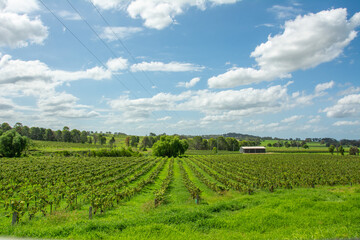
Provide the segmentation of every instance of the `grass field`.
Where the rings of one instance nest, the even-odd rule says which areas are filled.
[[[97,213],[90,221],[88,217],[90,204],[84,194],[79,195],[78,203],[74,209],[69,208],[65,197],[58,208],[45,217],[39,212],[30,220],[27,212],[18,224],[11,226],[11,217],[6,217],[9,211],[0,206],[0,235],[39,238],[82,239],[336,239],[360,237],[360,187],[358,177],[355,173],[360,169],[360,162],[358,158],[349,156],[305,155],[290,154],[282,155],[232,155],[209,156],[193,155],[188,158],[175,159],[173,167],[173,176],[165,195],[165,202],[155,208],[154,203],[154,192],[161,187],[170,167],[169,160],[164,159],[154,163],[150,170],[127,184],[126,189],[133,189],[152,175],[156,169],[160,169],[158,175],[135,194],[123,199],[117,204],[106,209],[105,213]],[[278,185],[272,193],[266,188],[255,187],[252,195],[230,188],[226,191],[218,192],[213,190],[196,176],[190,166],[194,167],[208,180],[217,186],[227,185],[208,174],[218,174],[213,171],[205,172],[200,161],[215,161],[219,164],[235,162],[234,168],[241,169],[244,164],[244,171],[250,175],[252,162],[258,163],[259,171],[267,170],[268,175],[275,174],[273,178],[263,178],[265,184],[271,179]],[[107,159],[97,158],[58,158],[44,157],[40,159],[34,157],[22,159],[0,159],[2,169],[9,165],[13,167],[6,172],[0,172],[3,177],[11,171],[17,171],[17,166],[30,167],[36,165],[35,169],[43,165],[43,171],[54,168],[55,164],[66,167],[70,173],[80,168],[75,161],[80,161],[83,167],[92,164],[105,175],[94,181],[91,185],[99,185],[99,189],[107,188],[106,181],[112,177],[106,173],[115,172],[119,161],[150,163],[155,160],[143,160],[136,158]],[[180,171],[180,161],[191,180],[201,191],[200,205],[195,203],[184,184]],[[301,167],[296,171],[290,170],[305,158],[309,159],[299,165],[309,162],[309,170],[304,169],[304,178],[296,180],[296,176],[301,172]],[[323,183],[319,180],[314,187],[306,187],[306,179],[313,176],[317,179],[323,175]],[[281,164],[268,171],[269,166],[262,167],[263,162],[274,164],[277,160]],[[292,178],[292,187],[281,187],[282,181]],[[316,178],[317,170],[322,168],[331,175],[320,173]],[[109,166],[109,171],[103,171],[101,166]],[[311,166],[312,158],[314,162],[321,161],[317,165]],[[341,175],[348,165],[351,170]],[[11,164],[17,161],[22,165],[15,166]],[[71,173],[63,179],[72,178]],[[42,177],[39,171],[36,176]],[[38,180],[43,183],[49,180]],[[329,171],[333,166],[335,171]],[[277,169],[282,169],[277,175]],[[134,176],[135,172],[127,177]],[[163,167],[159,166],[165,161]],[[65,194],[71,189],[67,188]],[[234,179],[229,181],[235,183]],[[333,186],[328,186],[326,182]]]

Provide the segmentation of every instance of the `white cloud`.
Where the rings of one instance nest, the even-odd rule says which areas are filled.
[[[317,115],[318,116],[311,116],[309,117],[310,121],[309,119],[308,123],[317,123],[321,121],[321,116]]]
[[[360,125],[360,121],[338,121],[334,123],[333,126],[351,126]]]
[[[44,26],[42,22],[39,18],[31,19],[26,15],[20,15],[15,13],[5,12],[0,12],[0,20],[1,24],[0,31],[0,46],[9,46],[14,48],[19,47],[25,47],[29,44],[42,44],[47,37],[48,33],[47,27]]]
[[[128,68],[128,60],[120,57],[121,58],[109,59],[106,64],[109,70],[116,72],[120,70],[124,70]]]
[[[1,24],[0,31],[0,46],[9,46],[13,48],[21,47],[25,47],[29,44],[42,44],[48,35],[48,31],[47,27],[43,25],[42,21],[37,17],[31,19],[27,14],[39,9],[37,1],[33,0],[26,1],[14,0],[8,1],[0,0],[0,20]]]
[[[348,95],[358,93],[360,92],[360,87],[352,87],[354,86],[350,87],[347,89],[340,92],[339,93],[338,95],[342,96],[344,95]]]
[[[63,19],[76,21],[81,20],[81,16],[78,13],[66,11],[67,10],[64,10],[59,12],[58,11],[58,15],[63,18]]]
[[[356,117],[360,116],[360,94],[353,94],[344,97],[338,100],[338,101],[334,106],[330,107],[324,109],[323,112],[325,112],[328,117],[338,118],[351,117]]]
[[[38,60],[29,61],[25,61],[17,59],[16,60],[12,60],[10,55],[3,55],[0,60],[0,84],[4,84],[22,82],[36,82],[40,81],[49,82],[57,82],[61,83],[67,81],[71,81],[83,79],[92,79],[99,80],[112,78],[111,77],[112,72],[110,70],[99,67],[95,67],[82,71],[76,71],[72,72],[60,70],[51,70],[47,65],[43,63]]]
[[[303,118],[303,116],[301,115],[296,115],[292,116],[288,118],[283,119],[281,122],[284,123],[293,123]]]
[[[177,87],[181,87],[190,88],[196,85],[200,80],[200,79],[201,78],[197,77],[192,79],[188,82],[179,82],[177,85]]]
[[[101,8],[102,9],[106,10],[115,9],[122,9],[126,6],[129,1],[130,0],[91,0],[93,4]]]
[[[72,95],[64,92],[59,93],[54,91],[41,95],[37,102],[38,107],[44,116],[58,117],[69,118],[89,118],[99,116],[99,114],[95,111],[88,111],[89,106],[80,105],[76,103],[79,99]]]
[[[166,116],[162,118],[158,118],[157,121],[166,121],[171,119],[173,117],[169,116]]]
[[[200,122],[207,123],[214,121],[238,121],[240,117],[251,116],[255,114],[270,113],[274,113],[294,107],[296,104],[289,105],[289,96],[287,93],[287,85],[283,86],[279,85],[264,89],[255,89],[251,88],[234,91],[230,90],[217,92],[213,92],[208,90],[190,91],[183,92],[177,95],[172,94],[160,93],[150,98],[146,98],[130,99],[129,96],[122,96],[117,99],[107,102],[113,110],[129,114],[132,112],[136,113],[140,112],[149,116],[156,111],[193,111],[205,114],[204,118]]]
[[[7,98],[0,97],[0,110],[3,111],[12,109],[16,106],[15,105],[11,99],[7,99]]]
[[[206,10],[207,4],[214,6],[225,4],[231,4],[235,3],[240,0],[195,0],[135,0],[131,1],[121,0],[93,0],[94,4],[102,9],[108,10],[113,9],[117,10],[126,8],[129,15],[134,19],[139,17],[144,20],[144,25],[149,28],[152,28],[160,30],[176,22],[175,18],[176,16],[184,13],[188,8],[192,7],[196,7],[202,10]]]
[[[354,29],[360,25],[360,13],[356,13],[350,20],[347,20],[347,9],[334,9],[304,16],[299,16],[294,20],[286,21],[283,33],[273,36],[269,36],[267,42],[257,46],[250,56],[256,59],[258,69],[254,68],[234,68],[223,74],[212,77],[208,80],[209,87],[214,88],[225,88],[232,87],[265,81],[271,81],[278,78],[290,77],[291,72],[315,67],[322,63],[331,61],[340,55],[345,47],[358,35]]]
[[[200,71],[204,69],[204,67],[196,65],[189,63],[172,62],[168,63],[158,62],[143,62],[141,63],[135,64],[131,66],[131,70],[132,72],[145,71],[152,71],[173,72],[179,72],[196,71]]]
[[[316,85],[315,90],[315,94],[319,94],[320,95],[324,94],[324,92],[325,90],[333,88],[333,87],[335,84],[334,80],[329,82]]]
[[[96,66],[92,68],[81,71],[76,71],[52,70],[45,64],[37,60],[32,61],[12,60],[10,55],[0,56],[0,85],[1,89],[0,94],[0,109],[2,109],[10,114],[16,114],[14,110],[24,110],[23,107],[17,106],[5,97],[19,98],[27,96],[35,98],[37,107],[27,107],[26,111],[36,112],[37,116],[50,120],[55,117],[70,118],[86,118],[95,117],[100,114],[95,111],[91,110],[89,106],[78,104],[79,99],[73,95],[63,92],[57,92],[56,88],[67,82],[83,79],[87,79],[98,80],[111,78],[112,74],[111,70]]]
[[[0,0],[0,11],[18,13],[30,13],[39,10],[40,8],[38,4],[37,0],[27,0],[25,1],[21,0]]]
[[[100,35],[100,37],[109,41],[114,41],[118,39],[123,39],[128,38],[133,35],[139,32],[143,31],[143,29],[138,27],[105,27],[104,26],[103,31]]]
[[[300,9],[296,8],[292,6],[288,6],[274,5],[274,6],[268,9],[268,11],[275,13],[279,19],[282,19],[291,18],[301,13],[303,11]]]

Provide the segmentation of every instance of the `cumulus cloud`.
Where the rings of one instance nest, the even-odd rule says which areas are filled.
[[[169,63],[157,62],[151,61],[153,62],[144,62],[135,64],[131,66],[131,70],[132,72],[145,71],[151,71],[172,72],[181,72],[196,71],[200,71],[204,69],[204,68],[205,67],[196,65],[189,63],[171,62]]]
[[[335,84],[334,80],[329,82],[316,85],[315,90],[315,94],[320,94],[320,95],[324,94],[324,92],[325,90],[333,88],[333,87]]]
[[[31,18],[26,14],[39,9],[37,2],[33,0],[25,1],[16,0],[8,1],[1,0],[0,9],[0,20],[1,24],[0,31],[0,46],[8,46],[14,48],[21,47],[25,47],[29,44],[42,44],[48,35],[48,31],[47,27],[43,25],[43,24],[39,17]]]
[[[133,35],[139,32],[143,31],[143,29],[138,27],[104,27],[102,32],[100,35],[100,37],[111,42],[112,41],[114,41],[118,39],[123,39],[128,38]]]
[[[190,88],[196,85],[200,80],[200,79],[201,78],[197,77],[192,79],[188,82],[179,82],[177,85],[177,87],[181,87]]]
[[[120,70],[124,70],[128,68],[128,60],[120,57],[121,58],[109,59],[106,64],[109,70],[116,72]]]
[[[95,111],[91,110],[89,106],[78,104],[79,99],[73,95],[63,92],[60,93],[56,91],[56,88],[67,82],[85,79],[99,80],[111,78],[113,71],[119,70],[118,62],[123,59],[111,59],[108,63],[108,69],[96,66],[88,69],[77,71],[66,71],[57,69],[53,70],[44,63],[38,60],[29,61],[25,61],[18,59],[13,60],[10,55],[0,55],[0,85],[2,90],[0,93],[0,109],[5,110],[10,113],[20,108],[5,97],[18,97],[30,96],[36,99],[37,108],[30,108],[26,110],[37,111],[39,116],[46,117],[47,120],[50,117],[77,118],[85,118],[94,117],[100,115]]]
[[[176,16],[184,13],[188,8],[192,7],[196,7],[204,11],[209,4],[213,6],[235,3],[240,0],[202,0],[198,1],[190,0],[137,0],[130,1],[122,0],[93,0],[93,3],[97,6],[102,9],[108,10],[113,9],[117,10],[126,8],[126,10],[130,16],[135,19],[139,17],[144,20],[144,25],[149,28],[159,29],[157,30],[163,29],[176,22],[175,18]]]
[[[239,90],[231,90],[215,92],[209,90],[189,91],[183,92],[177,95],[166,93],[160,93],[150,98],[146,98],[130,99],[129,96],[122,96],[117,99],[107,102],[113,110],[125,113],[137,112],[146,113],[150,116],[152,112],[165,110],[174,111],[193,111],[205,114],[202,123],[207,123],[215,121],[234,121],[239,119],[239,117],[251,116],[255,114],[267,113],[272,112],[272,113],[295,107],[288,104],[290,96],[287,93],[287,85],[283,86],[279,85],[264,89],[255,89],[251,88]]]
[[[67,81],[71,81],[83,79],[92,79],[99,80],[112,78],[111,77],[112,72],[108,69],[104,69],[103,67],[95,67],[82,71],[76,71],[72,72],[60,70],[53,70],[49,68],[46,64],[38,60],[27,61],[19,60],[20,59],[12,60],[11,55],[5,55],[0,57],[0,84],[14,83],[21,82],[33,82],[37,81],[52,82],[57,82],[61,83]]]
[[[37,0],[28,0],[24,2],[23,0],[0,0],[0,11],[18,13],[30,13],[39,10],[40,8],[38,4]]]
[[[66,118],[89,118],[99,116],[99,114],[95,111],[88,111],[89,106],[80,105],[76,103],[79,99],[72,95],[64,92],[59,93],[54,91],[41,95],[37,102],[38,107],[41,112],[46,116],[56,116]]]
[[[310,14],[296,17],[296,19],[285,22],[283,33],[277,35],[268,37],[268,41],[256,47],[250,56],[256,59],[257,68],[232,68],[228,72],[212,77],[208,81],[209,87],[214,88],[227,88],[232,87],[265,81],[271,81],[277,78],[291,77],[291,72],[313,68],[322,63],[331,61],[340,55],[345,47],[358,35],[355,30],[360,24],[360,12],[355,14],[350,20],[347,20],[347,10],[342,8],[318,12],[320,13]]]
[[[328,117],[337,118],[352,117],[356,117],[360,116],[360,94],[351,94],[339,99],[335,105],[324,109],[323,112],[325,112]]]

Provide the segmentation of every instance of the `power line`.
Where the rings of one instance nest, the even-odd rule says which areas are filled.
[[[125,45],[123,42],[116,33],[116,32],[113,31],[113,29],[109,23],[102,14],[96,6],[92,1],[92,0],[89,1],[96,10],[105,23],[106,23],[113,34],[116,38],[117,40],[122,46],[129,55],[131,58],[135,63],[135,64],[139,64],[135,57],[134,57],[130,51]],[[148,80],[153,86],[157,86],[155,84],[144,71],[140,68],[140,70],[145,76]]]
[[[73,37],[90,53],[106,70],[107,68],[107,66],[91,51],[81,40],[81,39],[76,36],[67,26],[61,19],[56,16],[52,10],[48,7],[47,6],[42,0],[39,0],[44,7],[62,24],[66,29],[66,30],[70,32]],[[116,77],[116,78],[122,85],[125,88],[129,91],[130,91],[130,89]],[[135,94],[133,95],[136,97],[137,97]]]
[[[99,35],[94,29],[88,22],[73,5],[69,0],[66,0],[71,7],[80,17],[87,25],[97,37],[110,52],[115,58],[119,58],[119,57]],[[132,71],[128,71],[129,73],[140,86],[152,97],[152,95],[141,83],[135,76],[135,75],[130,72]]]
[[[100,16],[109,28],[117,40],[129,55],[135,64],[139,64],[135,57],[133,55],[130,51],[125,45],[124,43],[117,34],[117,33],[113,31],[113,29],[109,23],[96,6],[92,1],[93,0],[91,0],[89,1]],[[153,86],[157,86],[156,85],[150,78],[142,68],[140,67],[139,69]],[[175,114],[177,118],[180,119],[180,116],[176,113],[178,112],[173,112],[174,116]],[[161,92],[156,89],[155,91],[158,93],[160,93]],[[129,4],[130,0],[128,2]]]

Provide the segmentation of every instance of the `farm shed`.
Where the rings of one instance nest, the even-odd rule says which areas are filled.
[[[250,147],[241,147],[240,149],[240,153],[266,153],[266,148],[263,146],[252,146]]]

